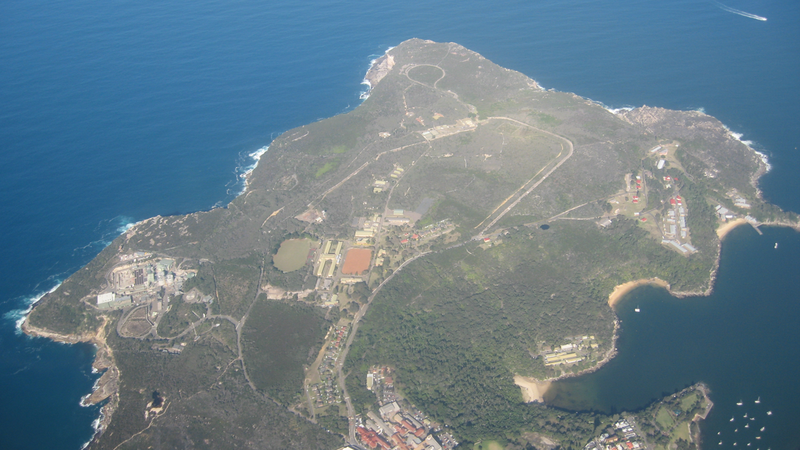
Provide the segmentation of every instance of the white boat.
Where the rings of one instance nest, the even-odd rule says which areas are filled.
[[[738,406],[742,406],[743,405],[743,401],[741,400],[735,404]]]
[[[765,427],[762,427],[760,430],[762,433],[765,429]]]
[[[640,312],[640,308],[638,307],[636,307],[634,311],[638,313]]]
[[[772,411],[767,411],[767,415],[772,415]]]
[[[749,428],[749,424],[746,424],[744,428]]]
[[[733,422],[734,420],[733,416],[730,420],[730,422]]]
[[[778,247],[778,243],[776,242],[774,246],[775,249],[779,248]]]
[[[755,404],[759,404],[761,403],[760,399],[760,395],[757,400],[756,399]],[[777,245],[776,243],[776,247],[777,249]]]
[[[748,415],[746,412],[744,416],[743,417],[743,418],[747,418],[748,416]]]

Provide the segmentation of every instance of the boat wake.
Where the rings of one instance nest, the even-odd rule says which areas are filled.
[[[729,7],[719,2],[714,1],[715,5],[724,11],[739,15],[745,17],[761,21],[767,21],[767,18],[753,14]]]

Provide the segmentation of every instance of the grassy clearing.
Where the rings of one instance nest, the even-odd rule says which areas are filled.
[[[283,242],[278,251],[273,258],[273,265],[284,273],[292,272],[301,268],[306,264],[308,254],[311,248],[317,245],[318,241],[313,240],[307,239],[290,239]]]
[[[694,406],[698,399],[698,393],[695,393],[688,395],[681,400],[681,409],[685,411],[690,411]]]
[[[499,443],[500,442],[494,441],[484,441],[473,446],[473,450],[503,450],[504,446]]]
[[[338,166],[338,160],[334,161],[331,161],[327,162],[315,172],[315,178],[319,178],[325,174],[326,173],[334,169]]]
[[[666,408],[662,407],[659,410],[656,416],[656,420],[658,425],[661,429],[665,431],[669,431],[674,425],[674,421],[672,416]]]

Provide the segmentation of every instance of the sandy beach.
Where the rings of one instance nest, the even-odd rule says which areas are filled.
[[[640,286],[646,285],[650,285],[662,287],[669,289],[669,283],[656,277],[656,278],[645,279],[633,281],[621,284],[615,287],[611,294],[609,296],[608,302],[609,306],[613,308],[619,300],[632,290]]]
[[[745,219],[741,218],[722,224],[716,231],[717,235],[721,241],[730,231],[739,226],[749,223]]]
[[[544,399],[543,397],[552,382],[548,381],[538,381],[532,378],[515,375],[514,380],[515,384],[521,388],[524,401],[527,403],[534,402],[544,403]]]

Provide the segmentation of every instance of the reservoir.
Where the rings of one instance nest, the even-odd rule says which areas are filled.
[[[595,410],[611,413],[633,411],[697,382],[704,382],[710,387],[713,410],[701,426],[705,448],[727,448],[738,440],[740,447],[751,441],[753,448],[793,448],[800,440],[796,411],[800,400],[800,391],[796,386],[800,364],[800,345],[797,326],[800,321],[800,284],[796,262],[800,253],[800,233],[788,228],[762,227],[763,235],[759,235],[749,226],[740,226],[727,235],[723,244],[719,271],[713,293],[707,297],[674,298],[664,289],[648,286],[635,289],[616,305],[616,311],[621,322],[617,356],[595,373],[554,382],[544,397],[548,405],[571,410]]]

